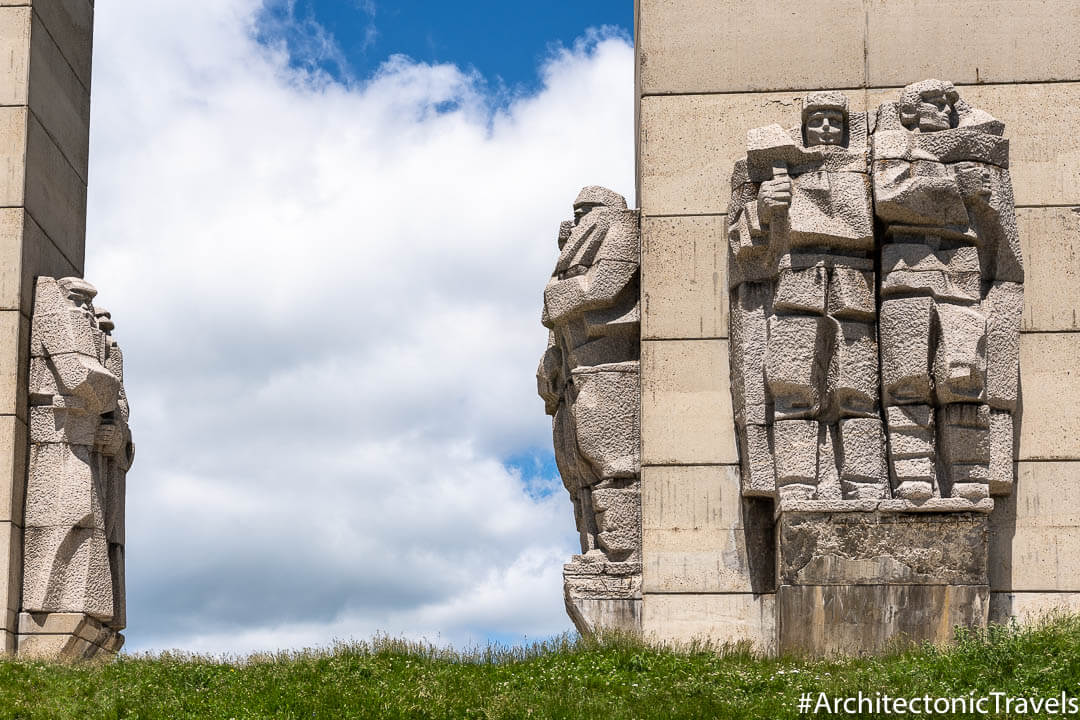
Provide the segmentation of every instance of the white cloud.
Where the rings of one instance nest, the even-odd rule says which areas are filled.
[[[128,490],[129,646],[228,652],[314,644],[381,631],[463,642],[492,634],[537,637],[567,629],[558,570],[576,541],[568,498],[553,477],[554,493],[536,497],[504,463],[509,456],[550,446],[550,431],[531,377],[546,337],[538,321],[542,287],[554,261],[556,229],[580,186],[599,182],[632,197],[632,57],[627,41],[596,32],[549,58],[540,91],[494,108],[483,79],[451,65],[428,65],[393,56],[365,83],[337,84],[321,73],[291,68],[281,45],[256,43],[257,0],[192,0],[182,4],[118,0],[97,7],[87,274],[113,313],[125,355],[138,454]]]

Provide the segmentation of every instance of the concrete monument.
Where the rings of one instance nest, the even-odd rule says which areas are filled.
[[[66,341],[57,336],[46,339],[60,364],[50,368],[41,339],[41,321],[34,319],[37,278],[79,278],[84,270],[94,3],[90,0],[22,0],[0,4],[0,37],[6,60],[0,75],[0,161],[6,169],[0,181],[0,389],[0,653],[83,654],[82,641],[113,646],[100,626],[116,621],[115,600],[108,537],[110,529],[103,491],[93,494],[88,483],[104,476],[97,465],[111,462],[104,431],[99,444],[95,426],[108,421],[76,421],[73,409],[62,407],[66,395],[85,401],[87,409],[108,401],[114,381],[107,378],[85,331]],[[51,472],[67,493],[63,506],[49,506],[40,492]],[[54,304],[57,333],[89,320],[85,308],[65,314]],[[78,391],[59,393],[56,410],[48,410],[43,383],[75,382]],[[37,568],[55,558],[60,561],[51,580],[36,572],[24,582],[24,565]],[[79,608],[79,613],[28,612],[26,607],[61,607]],[[75,282],[62,292],[85,298],[87,291]],[[66,342],[71,353],[55,351]],[[54,441],[36,442],[51,435]]]
[[[880,640],[866,637],[870,618],[880,635],[949,638],[954,623],[1025,621],[1057,606],[1080,612],[1080,414],[1080,149],[1080,54],[1074,53],[1080,10],[1069,0],[1023,3],[948,2],[635,0],[636,194],[641,220],[641,326],[642,632],[661,641],[750,641],[763,650],[793,647],[822,651],[827,637],[853,651],[872,649]],[[869,352],[859,388],[876,382],[873,409],[843,389],[847,352],[836,329],[872,329],[878,353]],[[858,264],[872,268],[873,316],[832,311],[828,295],[849,288]],[[856,249],[852,211],[873,224],[873,243]],[[854,196],[838,192],[840,175],[866,180]],[[728,181],[737,162],[746,165],[733,198]],[[811,284],[794,260],[814,254]],[[747,130],[775,124],[774,128],[747,145]],[[800,225],[827,229],[816,240],[800,234]],[[782,354],[813,351],[809,367]],[[866,430],[866,441],[849,437],[844,428]],[[855,155],[850,166],[833,165],[839,154]]]
[[[574,220],[561,223],[558,237],[559,255],[553,274],[545,289],[542,322],[549,330],[548,345],[537,372],[538,391],[552,420],[556,463],[571,498],[582,551],[564,567],[564,592],[568,612],[581,633],[590,633],[602,627],[637,628],[640,623],[641,585],[641,516],[639,402],[640,323],[639,318],[639,239],[637,211],[628,210],[624,198],[602,187],[585,187],[574,202]]]

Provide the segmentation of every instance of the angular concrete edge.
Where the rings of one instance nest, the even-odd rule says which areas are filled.
[[[645,466],[642,470],[643,588],[645,593],[769,593],[775,589],[775,559],[771,501],[741,498],[738,466]]]

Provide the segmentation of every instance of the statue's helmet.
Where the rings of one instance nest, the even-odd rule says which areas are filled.
[[[75,295],[85,298],[88,301],[92,300],[98,292],[92,284],[78,277],[66,277],[57,281],[59,286],[68,297]]]
[[[115,329],[115,325],[111,318],[111,313],[104,307],[100,305],[95,305],[94,309],[99,328],[106,333],[110,332]]]
[[[819,110],[839,110],[842,114],[844,123],[847,124],[849,118],[848,99],[844,93],[837,91],[822,91],[807,94],[804,99],[801,118],[803,126],[805,126],[810,114]]]
[[[574,207],[589,206],[602,206],[619,209],[627,209],[627,204],[625,198],[617,193],[601,186],[585,186],[574,201]]]

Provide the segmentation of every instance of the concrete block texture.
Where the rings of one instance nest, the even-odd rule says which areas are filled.
[[[806,89],[813,86],[858,87],[864,82],[864,41],[866,22],[862,0],[811,0],[795,3],[776,0],[639,0],[639,69],[641,94],[728,92],[756,90]]]
[[[0,207],[18,207],[24,205],[25,193],[25,180],[28,109],[23,106],[0,107]]]
[[[957,83],[1004,83],[1075,79],[1080,76],[1080,54],[1075,52],[1075,30],[1080,22],[1080,5],[1070,0],[951,0],[945,4],[937,0],[911,0],[899,3],[888,0],[866,0],[866,81],[869,86],[900,85],[920,77],[946,77]]]
[[[990,584],[993,591],[1080,591],[1080,503],[1080,488],[1076,481],[1080,469],[1080,462],[1019,462],[1015,490],[1010,496],[997,498],[990,519],[989,558]]]
[[[33,59],[30,65],[28,102],[31,110],[57,144],[84,184],[87,180],[90,110],[90,93],[76,73],[51,34],[47,30],[39,14],[34,13],[31,41],[31,54]]]
[[[26,105],[29,71],[31,25],[32,11],[30,7],[0,7],[0,56],[5,59],[4,72],[0,74],[0,106]]]
[[[22,526],[25,483],[25,474],[27,450],[27,427],[24,421],[13,415],[0,415],[0,522],[13,522]]]
[[[763,652],[773,653],[776,646],[776,596],[772,594],[705,594],[688,593],[684,594],[646,594],[643,599],[643,616],[642,625],[644,636],[651,641],[675,644],[686,644],[693,640],[710,641],[716,643],[732,643],[747,642]]]
[[[738,466],[646,466],[642,475],[643,590],[647,593],[771,592],[775,585],[772,516],[772,502],[764,500],[741,498]]]
[[[728,337],[728,293],[726,289],[726,251],[723,216],[703,216],[699,217],[663,217],[642,219],[642,338],[647,339],[683,339]]]
[[[14,523],[8,522],[0,522],[0,610],[17,610],[19,606],[22,576],[22,529]]]
[[[1076,412],[1075,399],[1080,397],[1080,333],[1026,333],[1021,336],[1020,351],[1021,363],[1022,418],[1018,460],[1080,460],[1080,415]]]
[[[738,464],[729,379],[728,347],[726,340],[665,340],[642,342],[642,464],[648,465],[715,464]]]
[[[1022,623],[1032,623],[1061,612],[1073,614],[1080,612],[1080,592],[991,592],[990,601],[989,621],[993,623],[1006,624],[1012,620]]]
[[[708,95],[658,96],[643,97],[640,101],[640,202],[643,216],[726,213],[730,195],[730,179],[734,163],[745,156],[748,129],[799,117],[805,92],[775,92]],[[863,92],[851,92],[849,110],[853,113],[865,110]]]
[[[69,162],[59,147],[32,112],[26,122],[27,139],[26,146],[25,205],[28,212],[67,258],[74,264],[81,267],[84,260],[87,193],[87,185]]]
[[[927,641],[937,644],[952,641],[955,626],[986,626],[990,594],[987,586],[927,585],[830,585],[826,586],[782,586],[778,589],[777,602],[779,615],[779,652],[823,656],[845,653],[871,653],[883,651],[895,643],[919,643]]]
[[[26,417],[25,397],[28,368],[28,355],[29,321],[17,310],[0,310],[0,415],[15,415],[25,421]]]
[[[785,585],[881,585],[886,584],[987,585],[987,518],[981,513],[914,513],[880,514],[872,512],[783,512],[778,525],[779,582]]]
[[[1018,230],[1023,250],[1025,273],[1025,298],[1021,327],[1023,331],[1047,331],[1080,330],[1080,233],[1080,207],[1049,207],[1045,208],[1022,208],[1017,211]]]
[[[84,87],[89,91],[91,78],[92,52],[93,0],[0,0],[0,7],[9,6],[31,6],[35,14],[39,17],[47,31],[54,40]]]

